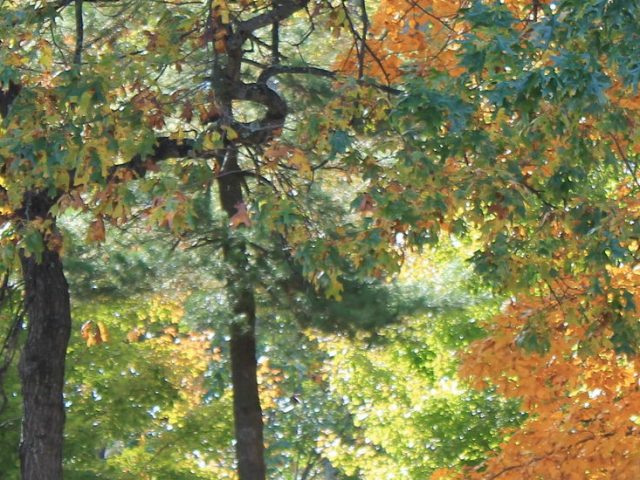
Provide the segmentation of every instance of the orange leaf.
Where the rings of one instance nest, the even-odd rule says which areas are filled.
[[[81,330],[81,335],[86,342],[86,345],[89,347],[103,343],[104,340],[101,334],[103,328],[100,327],[100,323],[97,327],[94,321],[87,321],[82,325]],[[104,329],[104,330],[106,334],[106,329]]]
[[[87,240],[93,242],[100,242],[105,240],[105,227],[103,218],[100,216],[90,224],[87,236]]]
[[[251,224],[251,220],[248,213],[246,205],[244,202],[238,202],[235,206],[237,213],[233,215],[230,219],[230,226],[233,228],[237,228],[241,225],[244,225],[250,228]]]
[[[99,335],[102,341],[104,342],[108,342],[109,338],[109,333],[106,327],[102,322],[98,322],[98,327]]]

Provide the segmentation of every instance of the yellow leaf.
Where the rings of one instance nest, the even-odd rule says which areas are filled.
[[[41,42],[39,50],[40,55],[39,62],[42,67],[46,69],[50,69],[53,63],[53,50],[50,45],[46,42]]]
[[[223,124],[222,128],[226,133],[226,138],[231,141],[232,141],[238,138],[238,134],[234,129],[229,126]]]
[[[61,170],[57,172],[55,179],[56,187],[60,188],[64,190],[68,190],[70,182],[70,178],[69,174],[67,170]]]
[[[328,274],[330,281],[329,285],[326,290],[325,294],[326,294],[327,298],[333,298],[337,301],[341,301],[342,299],[343,286],[341,282],[337,279],[338,275],[334,271]]]
[[[293,154],[289,160],[289,162],[293,167],[297,169],[302,176],[309,177],[313,174],[310,162],[301,150],[296,149]]]
[[[221,140],[220,134],[217,132],[213,132],[204,136],[202,145],[205,150],[214,150],[220,148],[221,144],[220,140]]]

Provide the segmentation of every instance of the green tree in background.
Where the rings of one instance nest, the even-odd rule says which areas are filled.
[[[353,443],[345,443],[336,438],[326,439],[337,443],[328,454],[334,464],[362,479],[387,478],[428,478],[438,468],[477,465],[485,459],[486,451],[497,448],[505,432],[512,432],[523,418],[519,413],[517,403],[503,401],[493,389],[474,391],[457,376],[456,352],[483,335],[480,323],[498,311],[499,302],[473,284],[474,279],[467,267],[450,255],[460,258],[464,250],[450,248],[440,252],[430,251],[429,260],[419,257],[408,260],[402,278],[410,288],[423,290],[428,304],[425,313],[413,317],[400,324],[381,329],[374,343],[366,347],[361,340],[332,337],[323,340],[323,348],[329,352],[328,378],[332,388],[353,416],[356,427]]]

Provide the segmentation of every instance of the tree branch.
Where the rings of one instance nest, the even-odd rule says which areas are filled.
[[[631,163],[629,159],[625,153],[623,148],[617,137],[613,133],[609,136],[611,137],[616,148],[620,156],[628,170],[631,177],[636,186],[636,187],[640,188],[640,184],[638,181],[636,169]]]
[[[143,177],[149,169],[150,165],[171,158],[177,158],[193,156],[195,151],[193,141],[189,140],[184,140],[181,144],[176,140],[166,137],[159,137],[152,153],[146,156],[138,155],[134,156],[130,161],[112,166],[109,170],[108,179],[110,180],[114,178],[117,172],[126,169],[130,170],[140,177]]]
[[[330,78],[337,78],[338,76],[337,72],[317,67],[309,66],[299,66],[273,65],[265,68],[260,74],[257,80],[257,83],[266,83],[269,78],[281,74],[306,74]],[[395,88],[365,79],[358,79],[357,84],[365,86],[369,86],[384,92],[396,95],[402,94],[403,91]]]
[[[237,27],[237,31],[243,39],[247,39],[251,32],[283,20],[289,17],[298,11],[306,7],[310,0],[273,0],[274,8],[262,14],[253,17],[245,21],[239,23]]]
[[[281,74],[307,74],[331,78],[335,78],[336,73],[332,71],[312,66],[297,66],[275,65],[271,65],[263,70],[260,74],[256,82],[264,84],[272,77]]]
[[[75,0],[75,11],[76,33],[76,38],[74,56],[74,63],[79,70],[82,62],[82,54],[84,38],[83,6],[83,0]]]
[[[68,6],[76,0],[59,0],[50,6],[57,10],[63,9]],[[83,0],[84,2],[91,3],[117,3],[122,0]],[[44,8],[48,7],[48,5],[45,5]]]
[[[365,55],[367,47],[367,37],[368,33],[369,21],[366,6],[366,0],[361,0],[361,15],[362,27],[361,44],[359,52],[358,67],[358,79],[362,79],[364,75],[364,65]]]

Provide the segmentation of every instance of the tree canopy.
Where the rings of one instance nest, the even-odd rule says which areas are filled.
[[[0,367],[0,442],[0,460],[10,474],[28,480],[72,478],[321,478],[637,478],[638,286],[638,112],[640,108],[640,2],[625,0],[379,0],[224,0],[170,1],[94,0],[0,1],[0,241],[0,329],[5,336]]]

